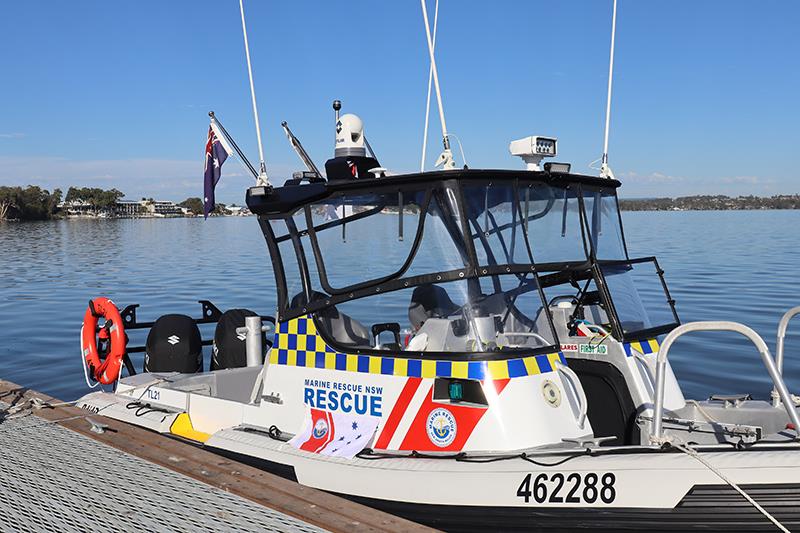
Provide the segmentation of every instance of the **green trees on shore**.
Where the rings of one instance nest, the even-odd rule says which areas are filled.
[[[191,197],[178,204],[181,207],[188,209],[192,214],[197,215],[203,213],[203,203],[201,199],[197,197]]]
[[[37,186],[17,187],[0,186],[0,220],[16,219],[23,220],[45,220],[51,218],[56,212],[62,197],[61,189],[55,189],[52,193]]]
[[[107,190],[97,188],[81,187],[83,188],[70,187],[67,192],[65,202],[72,202],[81,201],[92,206],[93,210],[96,212],[100,210],[113,208],[120,199],[126,195],[124,193],[114,188]]]
[[[18,187],[0,186],[0,220],[47,220],[57,215],[63,192],[59,189],[55,189],[52,193],[37,186]],[[77,202],[89,205],[94,212],[112,209],[120,198],[124,197],[124,193],[116,189],[105,190],[100,188],[87,188],[69,187],[64,202]]]
[[[178,204],[181,207],[185,208],[195,215],[203,214],[204,211],[203,206],[203,201],[197,197],[191,197]],[[212,213],[213,214],[222,215],[229,214],[229,210],[227,209],[225,204],[217,203]]]

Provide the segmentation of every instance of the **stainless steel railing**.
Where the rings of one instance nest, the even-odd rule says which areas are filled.
[[[668,353],[675,340],[686,333],[701,331],[729,331],[738,333],[746,337],[755,345],[772,380],[779,397],[782,401],[796,432],[800,435],[800,419],[776,364],[772,358],[765,342],[757,333],[750,328],[739,323],[724,321],[705,321],[701,322],[692,322],[677,327],[668,334],[661,345],[657,357],[655,402],[652,425],[651,440],[657,443],[661,441],[663,430],[662,422],[665,386],[666,365]]]
[[[785,336],[787,331],[789,322],[792,318],[800,313],[800,305],[787,311],[782,317],[779,323],[778,328],[776,344],[775,362],[778,372],[782,375],[784,355]],[[777,406],[780,400],[776,390],[773,390],[772,399],[773,397],[773,405]]]

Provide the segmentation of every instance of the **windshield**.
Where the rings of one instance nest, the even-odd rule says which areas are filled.
[[[483,265],[533,263],[581,262],[586,260],[586,250],[582,233],[579,201],[574,190],[552,186],[538,182],[520,183],[507,183],[464,186],[464,191],[471,234],[479,263]]]
[[[627,261],[614,188],[568,182],[539,181],[522,172],[493,181],[484,172],[471,179],[379,180],[337,187],[306,189],[316,196],[274,222],[261,222],[270,245],[279,286],[279,320],[312,314],[322,335],[335,349],[457,353],[466,358],[498,352],[553,350],[562,331],[554,329],[546,298],[575,296],[587,319],[613,330],[615,336],[646,330],[663,321],[644,319],[641,303],[634,298],[635,284],[623,276],[636,269],[629,262],[621,269],[619,259]],[[619,320],[615,315],[608,294],[620,299]],[[303,196],[304,185],[281,197]],[[602,272],[594,256],[602,258]]]
[[[623,337],[627,340],[633,340],[639,338],[651,337],[664,332],[679,324],[679,320],[668,291],[662,277],[663,272],[659,268],[655,258],[642,258],[629,261],[607,262],[599,262],[599,267],[612,301]]]
[[[534,350],[555,346],[556,341],[547,313],[542,312],[544,307],[534,278],[518,280],[516,276],[500,276],[503,289],[497,292],[492,292],[493,282],[487,278],[481,278],[480,291],[472,290],[467,280],[425,284],[410,288],[380,294],[361,300],[347,301],[318,313],[318,328],[338,345],[343,347],[415,352],[454,352],[459,353]]]

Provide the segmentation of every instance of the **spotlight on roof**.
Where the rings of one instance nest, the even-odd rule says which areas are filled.
[[[513,141],[509,144],[509,150],[512,155],[521,157],[525,162],[529,171],[541,171],[539,164],[544,157],[555,157],[557,154],[557,139],[538,136],[530,136],[525,138]]]

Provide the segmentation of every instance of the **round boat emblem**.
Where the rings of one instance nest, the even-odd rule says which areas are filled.
[[[327,434],[328,430],[328,425],[325,419],[319,419],[315,424],[312,432],[315,439],[321,439]]]
[[[558,407],[561,402],[561,394],[560,390],[557,385],[553,382],[549,380],[545,380],[542,386],[542,393],[546,402],[552,407]]]
[[[437,408],[430,413],[427,419],[426,426],[427,435],[432,443],[439,447],[446,447],[453,443],[457,432],[457,424],[455,418],[449,410],[442,408]]]

